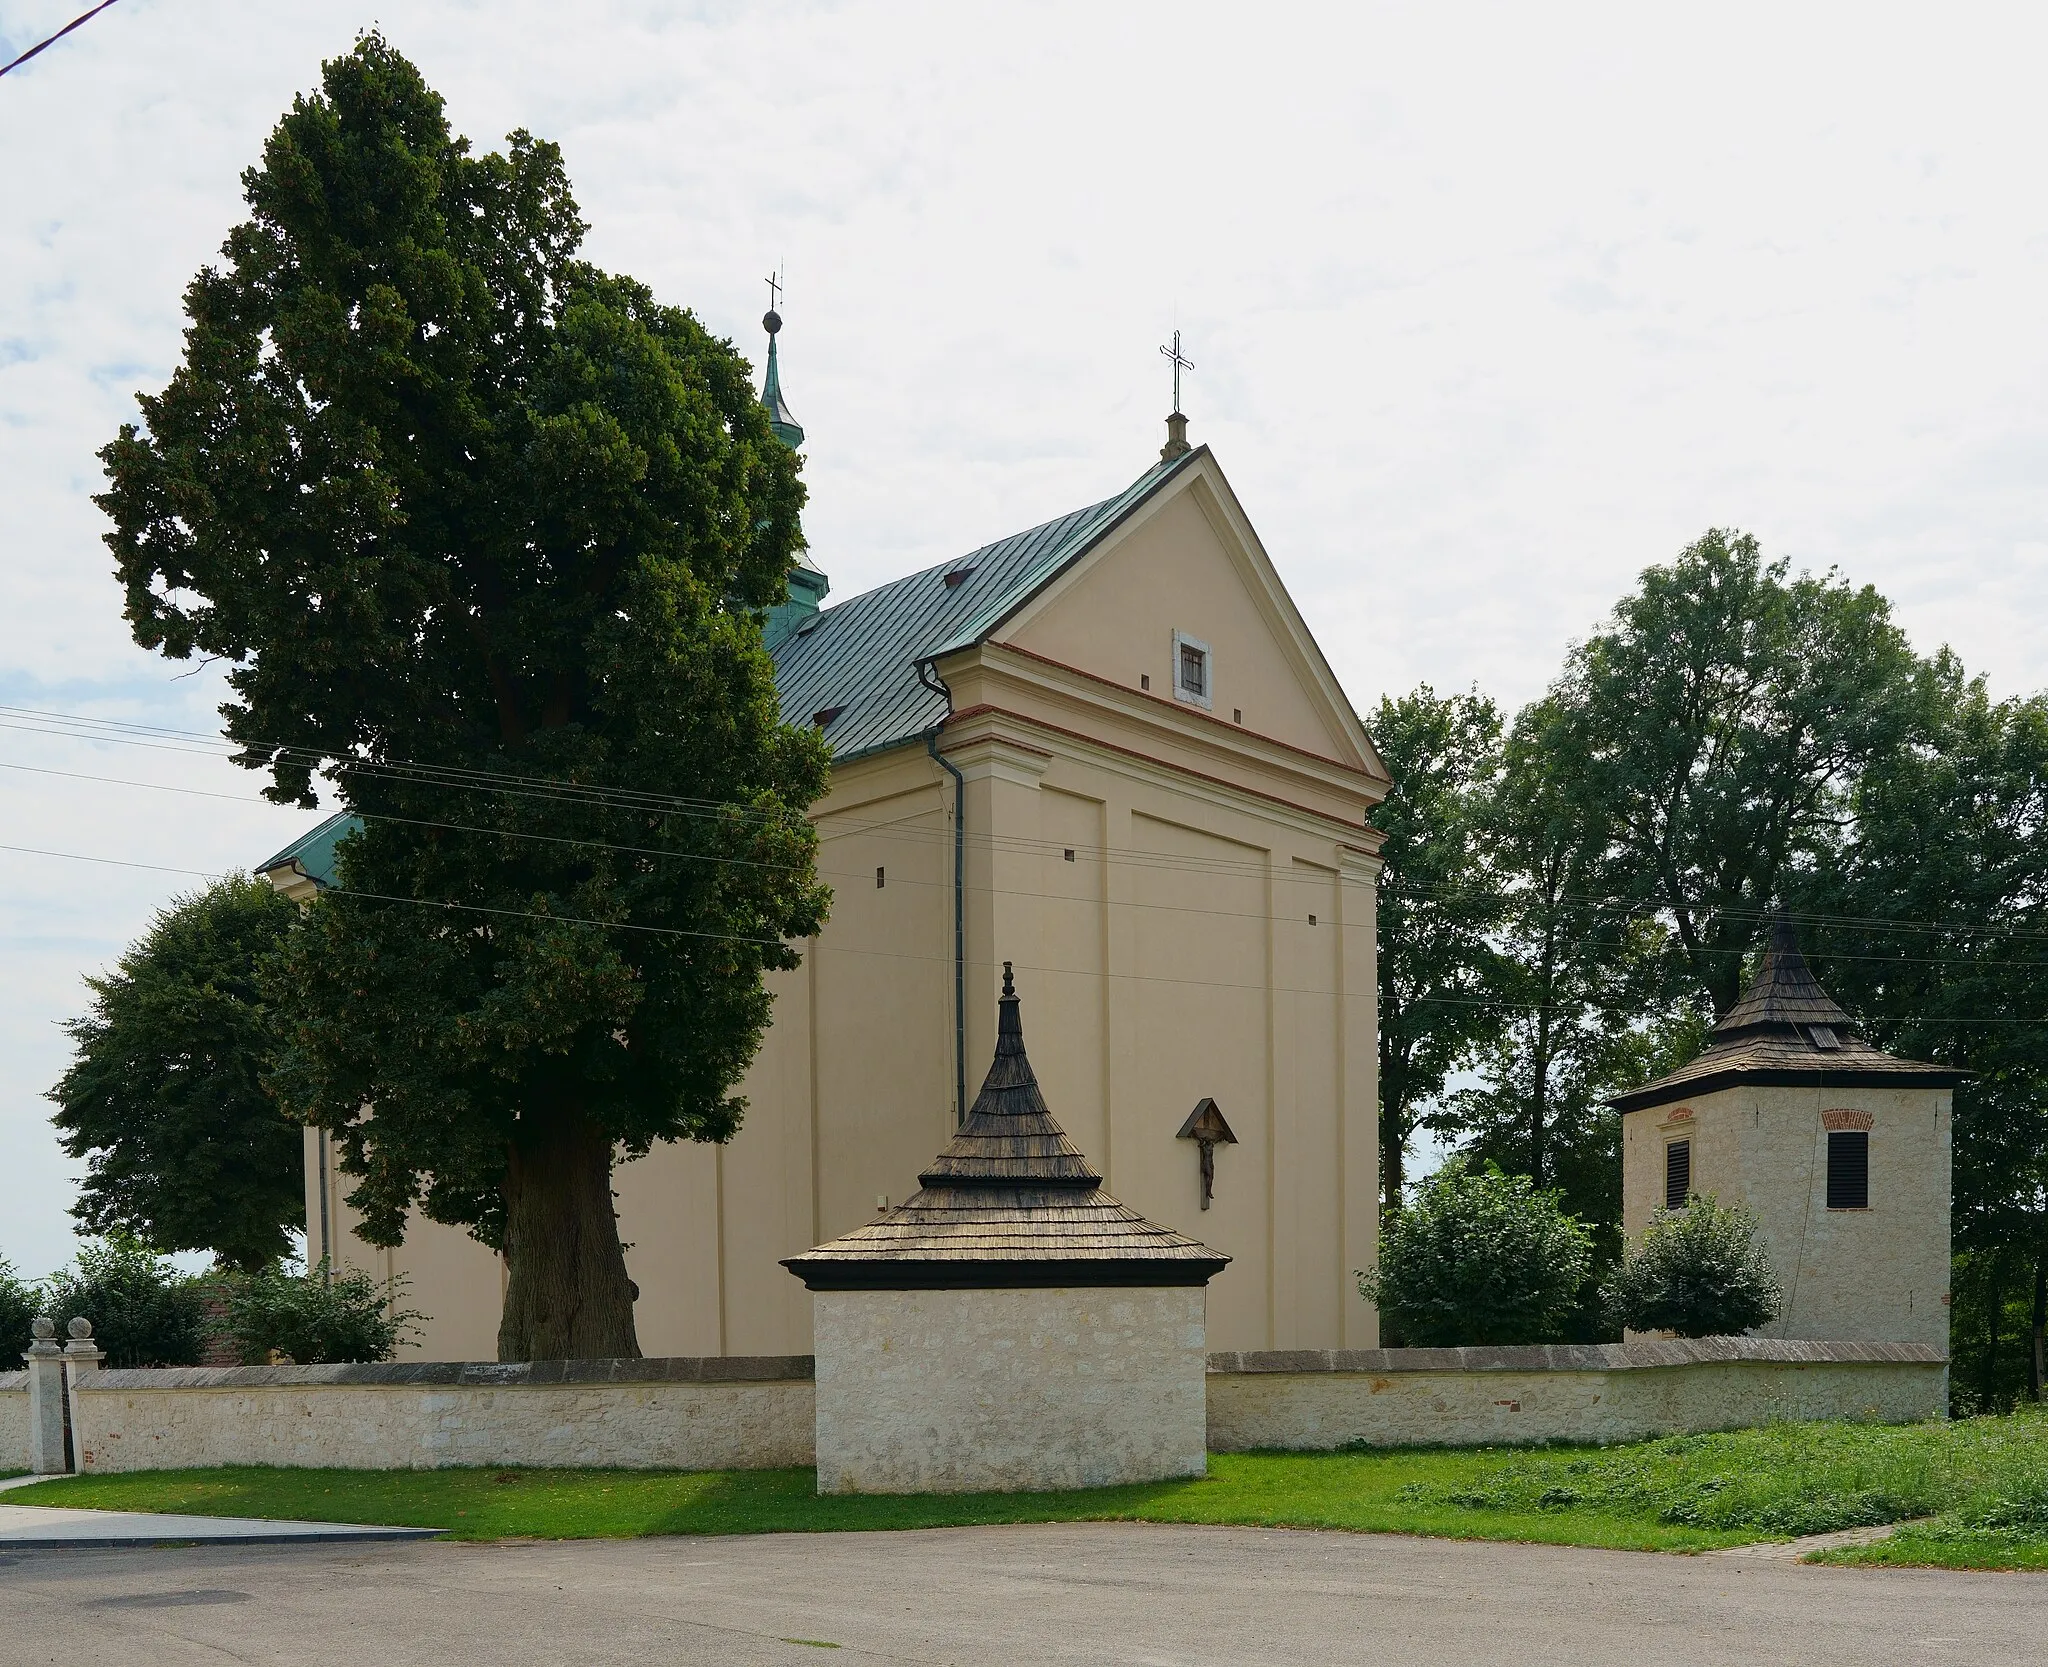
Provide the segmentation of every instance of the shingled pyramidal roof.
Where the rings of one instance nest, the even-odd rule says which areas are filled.
[[[920,1177],[920,1190],[883,1218],[783,1262],[813,1290],[1203,1285],[1231,1258],[1139,1215],[1102,1190],[1101,1179],[1065,1134],[1045,1103],[1026,1053],[1011,967],[1006,963],[995,1056],[979,1095],[957,1134]]]
[[[1854,1021],[1822,988],[1804,958],[1791,920],[1782,910],[1773,917],[1769,942],[1758,973],[1744,997],[1713,1027],[1707,1048],[1690,1063],[1640,1089],[1612,1097],[1608,1102],[1624,1112],[1644,1109],[1739,1084],[1839,1086],[1944,1086],[1963,1081],[1969,1073],[1883,1054],[1854,1035]]]

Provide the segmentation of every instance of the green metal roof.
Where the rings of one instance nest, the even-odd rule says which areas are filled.
[[[336,846],[343,837],[360,825],[359,819],[345,812],[330,816],[272,857],[257,865],[256,872],[260,875],[295,863],[319,886],[326,887],[335,884]]]
[[[1155,465],[1117,495],[822,610],[774,649],[777,690],[785,722],[802,723],[834,711],[823,728],[836,760],[845,760],[916,740],[945,714],[945,700],[919,682],[917,664],[979,643],[1087,551],[1202,449],[1182,457]]]
[[[832,714],[822,727],[836,761],[844,761],[916,741],[945,715],[946,701],[918,679],[917,663],[976,645],[1073,564],[1165,482],[1207,448],[1152,466],[1121,493],[812,614],[771,650],[782,717],[798,725]],[[257,869],[262,873],[295,860],[321,886],[334,884],[334,846],[358,821],[345,814],[332,816]]]
[[[771,330],[762,398],[762,402],[769,414],[771,428],[780,440],[793,449],[801,447],[806,434],[786,406],[781,390],[777,349],[775,335]]]

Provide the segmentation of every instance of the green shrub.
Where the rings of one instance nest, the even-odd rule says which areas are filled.
[[[1695,1196],[1684,1210],[1657,1213],[1639,1246],[1625,1257],[1602,1294],[1611,1322],[1628,1330],[1668,1331],[1687,1338],[1743,1334],[1770,1321],[1779,1311],[1784,1296],[1767,1254],[1757,1238],[1757,1218],[1746,1209],[1721,1207],[1712,1196]]]
[[[114,1234],[104,1241],[82,1245],[72,1266],[59,1271],[49,1281],[47,1311],[58,1324],[60,1339],[70,1319],[81,1316],[92,1322],[94,1341],[108,1355],[107,1365],[118,1368],[193,1365],[201,1360],[204,1301],[197,1280],[178,1274],[169,1262],[129,1235]]]
[[[275,1267],[258,1273],[230,1275],[222,1281],[226,1300],[225,1331],[246,1363],[262,1364],[273,1348],[300,1364],[387,1361],[414,1331],[421,1314],[396,1306],[396,1292],[388,1293],[366,1273],[354,1269],[326,1278],[324,1263],[302,1276]]]
[[[41,1289],[20,1279],[12,1263],[0,1257],[0,1373],[20,1369],[18,1355],[30,1345],[32,1319],[47,1311]]]
[[[1555,1193],[1537,1191],[1528,1177],[1504,1175],[1495,1165],[1480,1170],[1454,1159],[1420,1185],[1414,1201],[1389,1220],[1383,1229],[1378,1270],[1360,1275],[1360,1288],[1406,1344],[1417,1346],[1510,1345],[1554,1340],[1562,1334],[1592,1263],[1590,1230],[1561,1210]]]

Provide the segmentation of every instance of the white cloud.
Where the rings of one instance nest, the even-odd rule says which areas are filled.
[[[786,391],[809,436],[813,552],[842,595],[1111,492],[1151,459],[1167,397],[1157,345],[1177,321],[1196,363],[1187,399],[1359,706],[1423,678],[1525,700],[1638,571],[1714,523],[1754,529],[1771,549],[1884,588],[1923,647],[1947,640],[2002,693],[2035,687],[2048,592],[2043,540],[2048,238],[2035,174],[2048,123],[2034,80],[2048,26],[2031,7],[1737,6],[1684,14],[1632,6],[657,4],[385,0],[360,10],[231,0],[126,0],[0,86],[0,475],[9,617],[0,700],[204,724],[210,699],[129,645],[98,533],[95,452],[177,357],[180,289],[239,215],[238,176],[292,96],[374,16],[448,97],[455,124],[486,145],[520,125],[562,142],[602,261],[641,276],[756,351],[765,271],[787,261]],[[176,881],[0,853],[6,1002],[0,1074],[0,1249],[39,1269],[65,1252],[65,1178],[42,1120],[79,974],[113,955]],[[249,862],[300,824],[290,812],[12,777],[0,785],[4,839],[209,869]],[[0,44],[15,50],[69,19],[70,0],[6,0]],[[129,775],[80,749],[0,732],[0,756]]]

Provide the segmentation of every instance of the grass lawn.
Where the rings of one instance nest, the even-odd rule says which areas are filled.
[[[1116,1520],[1331,1528],[1683,1552],[1869,1524],[1933,1518],[1884,1544],[1832,1560],[2048,1569],[2048,1415],[1893,1426],[1815,1423],[1597,1448],[1455,1449],[1214,1455],[1208,1479],[1057,1494],[816,1497],[811,1471],[687,1472],[534,1470],[326,1471],[243,1468],[62,1479],[9,1493],[6,1502],[438,1526],[460,1539],[610,1537],[896,1528],[1047,1521]]]

